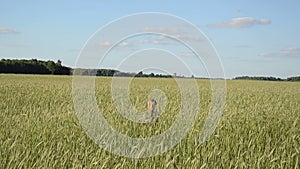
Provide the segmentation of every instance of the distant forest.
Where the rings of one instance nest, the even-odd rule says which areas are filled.
[[[1,59],[0,62],[0,73],[5,73],[24,74],[44,74],[63,75],[70,75],[71,73],[71,68],[62,65],[61,61],[59,59],[56,63],[53,61],[43,61],[35,59],[27,60],[20,60],[12,59],[14,60],[6,59]]]
[[[75,72],[77,75],[98,76],[109,76],[132,77],[149,77],[156,78],[154,77],[161,78],[170,78],[175,77],[171,75],[156,74],[152,73],[148,74],[144,73],[141,71],[137,73],[133,73],[123,72],[117,70],[109,69],[81,69],[79,68],[73,69],[69,67],[63,66],[61,61],[59,59],[55,62],[50,60],[46,61],[39,60],[35,59],[28,60],[22,59],[23,60],[11,59],[0,59],[0,73],[26,74],[42,74],[65,75],[71,75]],[[300,81],[300,76],[290,77],[283,79],[275,77],[262,77],[252,76],[254,77],[246,76],[234,77],[233,80],[253,80],[276,81]],[[180,78],[186,78],[183,76],[175,76]],[[193,76],[190,78],[198,78]],[[201,78],[204,79],[206,78]]]
[[[170,78],[173,76],[169,75],[157,74],[152,73],[148,74],[144,73],[141,71],[137,73],[133,73],[123,72],[117,70],[109,69],[75,69],[72,71],[76,73],[76,75],[81,75],[98,76],[111,76],[128,77],[153,77],[166,78]]]
[[[255,76],[251,77],[247,76],[241,76],[239,77],[235,77],[234,80],[256,80],[271,81],[300,81],[300,76],[290,77],[286,79],[284,79],[273,77],[266,77],[260,76],[262,77]]]

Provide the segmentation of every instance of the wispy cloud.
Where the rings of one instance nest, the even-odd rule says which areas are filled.
[[[99,45],[101,47],[112,47],[113,45],[113,43],[108,41],[104,41],[106,42],[100,42]],[[114,47],[126,47],[130,45],[128,42],[124,41],[123,41],[119,43]]]
[[[252,27],[256,25],[266,25],[271,24],[271,20],[267,19],[256,19],[252,17],[242,17],[238,18],[234,18],[229,20],[214,24],[210,24],[206,26],[208,27],[215,28],[231,28],[235,29],[242,28],[247,28]]]
[[[170,28],[164,27],[152,27],[154,28],[150,27],[145,27],[147,28],[143,28],[142,31],[147,32],[153,32],[157,33],[156,32],[160,33],[169,34],[177,34],[181,33],[181,32],[180,28],[174,27],[168,27]]]
[[[259,56],[266,57],[300,57],[300,47],[287,47],[289,48],[285,48],[275,52],[264,52],[259,54]]]
[[[141,38],[141,39],[136,42],[136,44],[147,45],[174,45],[179,42],[177,42],[174,40],[169,38],[169,37],[164,36],[160,35],[162,36],[145,36]]]
[[[106,42],[100,42],[99,45],[101,47],[107,47],[112,46],[112,43],[108,41],[104,41]]]
[[[161,45],[179,45],[181,44],[180,40],[184,42],[199,42],[204,41],[206,40],[202,37],[197,36],[183,35],[179,35],[169,36],[171,37],[160,35],[162,36],[149,36],[142,39],[138,41],[138,44],[144,44]]]
[[[129,43],[124,41],[120,43],[119,42],[118,46],[123,47],[125,47],[129,45]]]
[[[171,45],[175,44],[175,43],[169,40],[152,39],[151,39],[142,39],[144,40],[140,40],[136,43],[138,44],[145,45],[149,44],[147,45]]]
[[[122,41],[114,47],[128,47],[132,48],[135,47],[139,47],[139,45],[171,45],[175,46],[177,45],[181,45],[181,44],[180,40],[184,42],[199,42],[206,41],[206,38],[202,36],[198,35],[193,35],[190,33],[188,33],[189,29],[194,28],[192,27],[188,27],[184,25],[184,27],[153,27],[147,27],[140,29],[146,34],[140,34],[136,36],[131,39],[127,39],[126,41]],[[115,44],[109,41],[104,41],[99,43],[98,44],[99,47],[111,47]]]
[[[194,27],[191,27],[191,25],[183,25],[185,26],[177,27],[159,27],[151,28],[149,27],[143,28],[143,31],[148,32],[160,33],[168,35],[172,38],[178,39],[186,41],[201,41],[205,40],[205,38],[197,36],[188,35],[186,32],[193,31]],[[169,38],[166,36],[161,35],[157,40],[161,40],[159,41]],[[191,29],[193,30],[188,30]]]
[[[207,40],[203,37],[196,36],[184,35],[178,35],[174,37],[177,38],[181,40],[186,41],[193,42],[191,41],[196,42],[204,41]]]
[[[16,29],[6,28],[0,27],[0,34],[14,34],[21,33],[15,30]]]

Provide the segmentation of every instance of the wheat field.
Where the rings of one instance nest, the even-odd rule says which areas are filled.
[[[76,115],[73,104],[72,91],[72,76],[22,75],[0,74],[0,169],[13,168],[296,168],[300,167],[300,83],[232,80],[227,80],[227,96],[223,115],[216,129],[208,141],[201,144],[198,140],[198,135],[209,110],[211,93],[209,80],[197,80],[200,97],[200,112],[193,127],[182,141],[172,149],[162,154],[147,158],[131,158],[115,155],[101,148],[91,139],[85,133]],[[109,123],[119,132],[132,137],[148,137],[159,134],[168,129],[176,117],[181,101],[179,89],[174,79],[146,78],[134,78],[130,86],[130,99],[133,105],[140,111],[145,111],[149,92],[154,89],[158,89],[164,92],[168,101],[160,117],[155,123],[147,124],[136,123],[128,120],[119,114],[111,98],[111,78],[97,77],[95,92],[99,109]]]

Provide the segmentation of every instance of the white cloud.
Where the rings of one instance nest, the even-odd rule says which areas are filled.
[[[143,39],[138,42],[140,44],[145,44],[162,45],[178,45],[182,42],[176,40],[182,40],[184,42],[188,41],[189,42],[199,42],[204,41],[206,40],[202,37],[197,36],[183,35],[177,34],[179,35],[169,36],[162,36],[164,35],[159,36],[155,36],[147,37]]]
[[[1,28],[0,26],[0,34],[13,34],[20,33],[14,29],[8,28]]]
[[[178,35],[174,37],[184,41],[187,41],[192,42],[190,41],[196,42],[205,41],[206,39],[202,37],[196,36],[181,35]]]
[[[129,43],[127,42],[122,42],[118,44],[118,46],[123,47],[125,47],[129,45]]]
[[[172,45],[176,44],[176,41],[165,36],[159,35],[161,36],[146,36],[142,37],[138,42],[137,40],[137,44],[142,44],[142,45],[146,44],[159,45]]]
[[[238,18],[234,18],[230,20],[224,21],[220,23],[206,25],[209,27],[216,28],[233,28],[237,29],[238,28],[247,28],[252,27],[256,25],[266,25],[271,24],[271,20],[267,19],[257,19],[250,17],[242,17]]]
[[[172,45],[177,44],[170,39],[164,38],[147,38],[145,39],[140,40],[136,43],[138,44],[147,45]]]
[[[107,47],[112,46],[112,43],[108,41],[104,41],[106,42],[100,42],[99,45],[101,47]]]
[[[189,31],[183,31],[183,30],[192,28],[185,25],[184,26],[186,27],[148,27],[142,28],[142,31],[146,33],[144,34],[138,35],[134,37],[132,38],[134,39],[128,39],[125,41],[120,42],[116,47],[135,47],[135,45],[180,45],[181,42],[176,39],[181,40],[185,42],[201,42],[206,40],[203,36],[197,35],[192,35],[187,33],[185,33]],[[98,42],[98,46],[103,47],[111,47],[115,44],[109,41],[104,41],[99,43]]]
[[[106,41],[104,42],[100,42],[99,45],[101,47],[111,47],[113,45],[112,42]],[[129,43],[124,41],[119,43],[115,46],[121,47],[125,47],[129,46]]]
[[[151,32],[156,33],[156,32],[160,33],[169,34],[177,34],[181,33],[181,30],[179,28],[173,27],[168,28],[162,27],[152,27],[154,28],[150,27],[145,27],[147,28],[143,28],[142,31],[146,32],[150,32],[151,34]]]
[[[300,57],[300,48],[298,47],[287,47],[289,48],[285,48],[275,52],[264,52],[259,54],[259,56],[266,57]]]
[[[291,52],[296,51],[300,51],[300,48],[298,47],[287,47],[289,48],[282,49],[282,51]]]

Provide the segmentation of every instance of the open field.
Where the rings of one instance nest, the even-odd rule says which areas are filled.
[[[240,81],[227,81],[227,98],[223,116],[217,128],[209,140],[203,144],[199,144],[196,136],[200,132],[210,104],[210,84],[208,80],[198,80],[201,99],[200,104],[200,114],[196,123],[186,138],[181,141],[175,148],[161,155],[140,159],[133,159],[114,155],[98,147],[84,132],[75,114],[72,99],[72,76],[8,75],[0,75],[0,168],[118,168],[299,168],[300,164],[300,83],[284,82]],[[110,84],[111,78],[96,78],[96,94],[99,107],[110,124],[118,131],[132,137],[146,137],[163,132],[172,124],[180,105],[180,93],[175,81],[171,79],[134,79],[131,86],[130,95],[131,100],[138,110],[145,111],[147,98],[150,91],[154,89],[159,89],[165,92],[168,100],[165,110],[157,122],[150,125],[135,123],[127,120],[120,115],[111,101]]]

